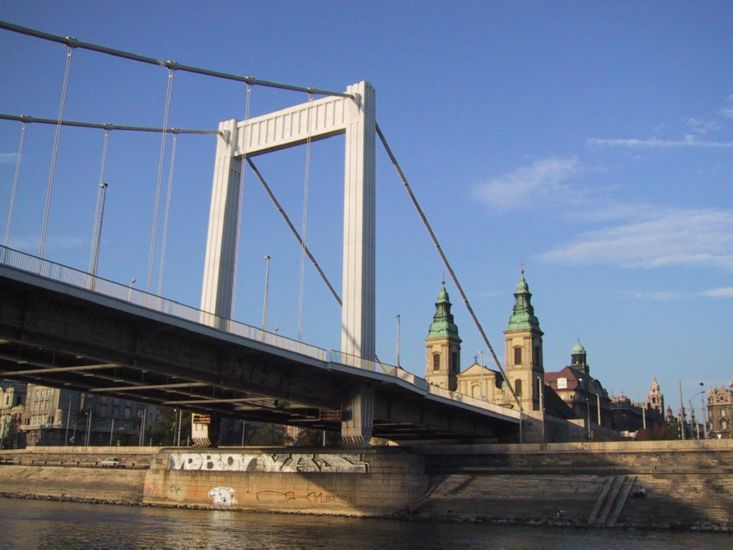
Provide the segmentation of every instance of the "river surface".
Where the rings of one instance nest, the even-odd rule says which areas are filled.
[[[220,511],[135,507],[0,498],[0,548],[60,548],[212,548],[345,549],[448,549],[480,548],[515,549],[606,549],[635,548],[654,549],[683,548],[687,549],[732,548],[733,535],[706,533],[518,527],[326,517]]]

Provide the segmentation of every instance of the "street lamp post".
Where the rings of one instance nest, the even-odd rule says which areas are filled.
[[[541,416],[542,428],[542,438],[543,444],[546,440],[545,425],[544,402],[543,384],[543,380],[541,376],[537,376],[537,379],[539,391],[538,393],[539,397],[539,408]]]
[[[400,368],[400,343],[401,321],[401,317],[399,313],[396,316],[397,325],[396,346],[396,366]]]
[[[480,368],[481,366],[480,375],[480,396],[482,400],[485,400],[484,383],[483,379],[484,377],[484,361],[483,350],[481,350],[480,353],[480,362],[481,360]]]
[[[681,439],[685,441],[685,414],[681,380],[679,380],[679,386],[680,408],[680,425]]]
[[[271,256],[268,255],[264,257],[265,263],[265,277],[264,288],[263,307],[262,330],[267,331],[268,313],[269,289],[270,267]]]
[[[590,414],[590,407],[589,398],[586,398],[587,418],[587,436],[589,441],[591,439],[591,435]]]
[[[599,393],[596,393],[597,407],[597,422],[598,426],[601,426],[601,409],[600,398]]]
[[[705,439],[709,438],[708,437],[707,418],[707,412],[704,401],[705,390],[704,389],[704,383],[699,381],[699,386],[701,387],[701,391],[699,392],[701,396],[701,407],[703,419],[703,434]]]
[[[698,395],[701,395],[701,407],[703,418],[703,434],[704,438],[707,438],[707,422],[705,413],[704,402],[704,398],[705,390],[703,389],[691,396],[688,402],[690,407],[690,411],[692,411],[692,399]],[[699,434],[699,424],[696,420],[697,432],[697,439],[700,439]],[[704,384],[700,381],[699,385],[701,386]]]
[[[134,286],[136,282],[136,278],[132,277],[129,282],[128,289],[128,302],[130,302],[132,297],[132,291]]]

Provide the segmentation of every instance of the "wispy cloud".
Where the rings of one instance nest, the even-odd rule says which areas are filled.
[[[16,162],[17,154],[18,153],[0,153],[0,165],[5,164],[13,164]]]
[[[524,166],[497,178],[476,186],[472,191],[475,198],[493,208],[509,210],[536,206],[538,199],[543,200],[553,199],[565,194],[571,190],[566,183],[571,178],[579,173],[581,169],[577,159],[573,158],[549,158],[538,160],[528,166]]]
[[[733,298],[733,287],[723,287],[721,288],[710,289],[700,293],[701,296],[712,297]]]
[[[664,301],[673,301],[690,297],[687,294],[676,291],[625,291],[620,294],[624,297],[641,300]]]
[[[733,148],[733,142],[728,142],[701,140],[692,135],[687,135],[684,139],[678,140],[666,140],[655,138],[644,139],[634,138],[589,138],[586,143],[591,146],[610,147],[641,148],[713,148],[719,148],[726,149]]]
[[[691,117],[685,121],[686,126],[694,133],[702,134],[706,134],[712,131],[717,130],[721,128],[721,123],[716,120],[708,120],[696,117]]]
[[[650,268],[689,265],[721,268],[733,271],[733,212],[715,209],[668,209],[648,209],[643,211],[634,219],[609,227],[580,234],[574,241],[558,246],[540,255],[541,260],[569,265],[603,265],[628,268]]]
[[[733,118],[733,105],[727,105],[720,110],[720,114],[725,118]]]

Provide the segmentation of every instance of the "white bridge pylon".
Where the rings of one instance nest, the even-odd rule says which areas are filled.
[[[345,134],[341,351],[346,354],[373,360],[375,356],[375,142],[376,116],[375,91],[369,83],[363,81],[349,86],[345,91],[353,97],[331,96],[245,120],[228,120],[220,123],[217,144],[201,300],[201,309],[224,319],[231,318],[241,181],[242,159],[306,143],[308,139],[315,140]]]

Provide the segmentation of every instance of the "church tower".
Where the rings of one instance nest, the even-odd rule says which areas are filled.
[[[660,386],[656,378],[653,378],[651,385],[650,390],[647,397],[647,406],[659,412],[661,416],[664,413],[664,397],[661,391]]]
[[[587,362],[587,354],[586,350],[579,340],[577,342],[571,351],[571,366],[589,375],[589,366]]]
[[[439,387],[453,391],[457,388],[457,375],[460,370],[460,347],[461,343],[451,310],[451,304],[444,282],[435,303],[435,312],[426,341],[426,369],[425,378],[428,383]]]
[[[543,334],[531,303],[531,295],[522,267],[520,279],[515,290],[515,302],[508,326],[504,332],[505,340],[505,351],[506,373],[522,406],[523,411],[539,410],[539,384],[544,384],[544,377],[542,345],[542,338]],[[513,399],[508,402],[516,405]]]

